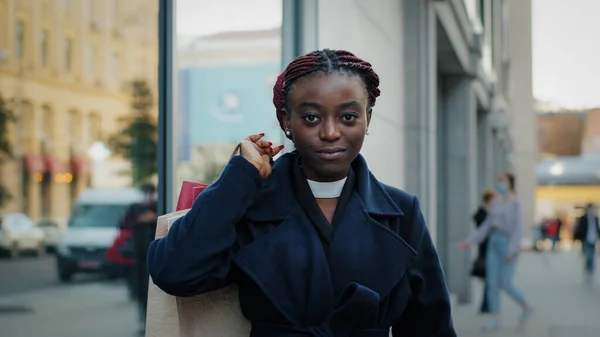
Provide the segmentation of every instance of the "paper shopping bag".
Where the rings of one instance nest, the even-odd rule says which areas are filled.
[[[149,286],[146,328],[146,337],[248,337],[250,332],[250,324],[241,313],[238,296],[237,287],[233,285],[208,293],[192,297],[176,297],[168,295],[158,288],[150,279]],[[196,197],[208,186],[206,185],[187,181],[183,183],[177,206],[177,211],[158,218],[156,233],[156,239],[165,236],[173,222],[178,218],[186,214]]]

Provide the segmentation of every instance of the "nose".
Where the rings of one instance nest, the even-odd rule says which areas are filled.
[[[341,136],[341,132],[338,124],[336,120],[328,118],[321,124],[321,128],[319,136],[320,136],[321,140],[331,142],[338,140]]]

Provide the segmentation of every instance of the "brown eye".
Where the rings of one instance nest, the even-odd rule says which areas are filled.
[[[350,122],[358,118],[358,116],[356,114],[352,113],[347,113],[342,116],[343,121]]]
[[[313,123],[317,121],[319,117],[313,114],[310,114],[303,117],[304,120],[310,123]]]

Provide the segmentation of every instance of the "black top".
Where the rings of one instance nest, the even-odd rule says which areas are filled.
[[[315,197],[312,192],[301,167],[300,159],[298,158],[294,164],[292,173],[293,177],[293,181],[296,197],[320,235],[324,245],[330,244],[337,225],[350,199],[355,187],[355,176],[351,167],[347,179],[343,188],[331,223],[325,216],[317,202]]]
[[[488,213],[483,206],[481,206],[473,217],[474,223],[475,221],[476,228],[480,227],[482,225],[486,218]],[[486,256],[487,250],[487,239],[486,239],[482,242],[481,242],[478,248],[478,254],[481,258],[482,257]]]

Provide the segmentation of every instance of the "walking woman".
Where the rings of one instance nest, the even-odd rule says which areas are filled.
[[[495,196],[494,190],[488,190],[483,193],[482,199],[482,204],[477,211],[473,217],[476,227],[477,228],[481,227],[487,217],[489,211],[493,200]],[[481,313],[489,313],[489,303],[487,299],[488,285],[485,275],[483,278],[485,284],[484,289],[482,296],[482,302],[480,308]],[[479,245],[478,250],[478,255],[477,260],[485,261],[487,253],[488,240],[484,239]]]
[[[500,177],[497,187],[498,196],[493,201],[488,214],[484,222],[466,241],[461,244],[461,249],[467,249],[470,244],[478,244],[487,239],[488,243],[486,258],[486,279],[488,287],[487,298],[490,312],[493,316],[484,327],[485,330],[498,328],[500,323],[500,289],[506,291],[523,309],[519,321],[521,325],[525,324],[533,313],[531,305],[527,301],[521,291],[514,285],[513,280],[523,232],[523,216],[522,205],[516,194],[515,187],[515,176],[509,173],[505,173]]]
[[[151,243],[148,256],[148,268],[154,283],[170,295],[187,296],[209,292],[235,282],[238,286],[242,312],[252,325],[251,336],[388,337],[392,327],[393,336],[446,337],[456,336],[452,323],[449,297],[443,272],[416,197],[378,181],[368,168],[365,160],[359,153],[368,130],[379,89],[379,78],[369,63],[347,51],[326,49],[309,53],[292,61],[277,79],[273,90],[276,115],[285,136],[294,142],[296,150],[282,156],[272,163],[272,157],[282,149],[263,139],[263,134],[252,135],[241,142],[240,153],[232,158],[217,181],[200,194],[189,212],[173,223],[168,235]]]

